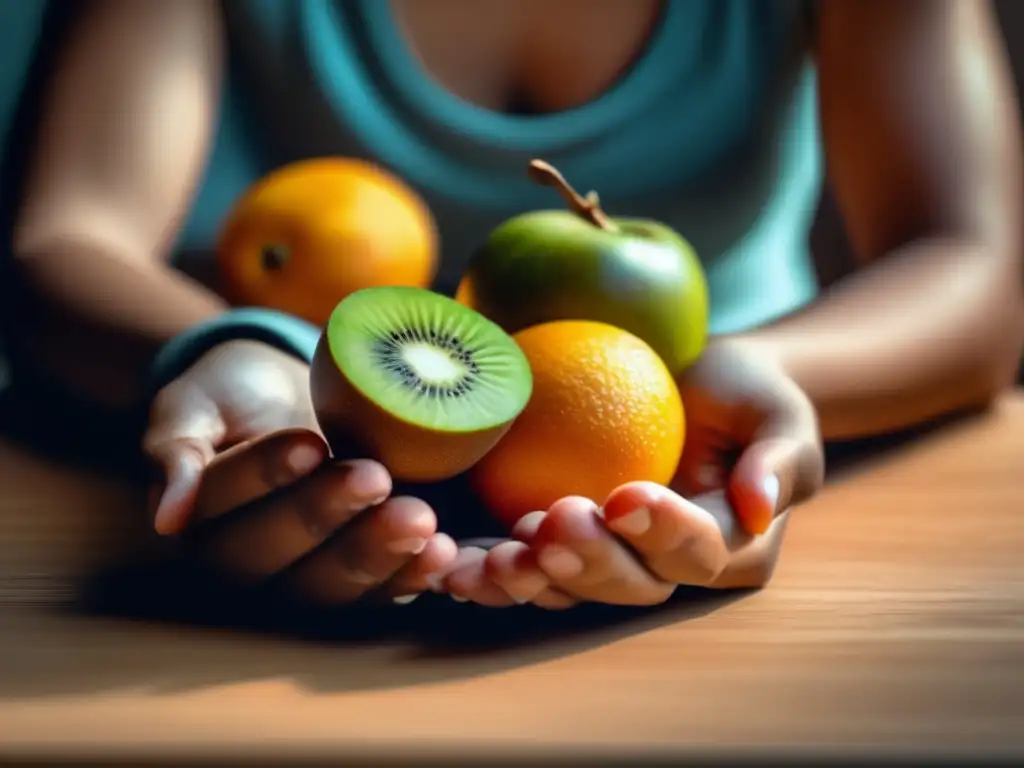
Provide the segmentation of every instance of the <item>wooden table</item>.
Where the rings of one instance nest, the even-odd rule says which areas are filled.
[[[1024,394],[1008,397],[993,413],[955,424],[884,455],[840,478],[798,514],[790,530],[782,565],[769,589],[716,606],[676,606],[619,623],[490,652],[428,653],[409,643],[319,644],[242,633],[75,615],[58,605],[82,575],[138,545],[142,494],[120,483],[48,464],[8,444],[0,447],[0,750],[36,755],[231,755],[243,758],[333,755],[395,757],[570,754],[761,753],[779,749],[843,754],[861,750],[1024,755],[1024,485],[1017,478],[1024,467]]]

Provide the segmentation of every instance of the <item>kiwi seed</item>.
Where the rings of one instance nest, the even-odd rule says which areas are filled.
[[[411,329],[391,332],[387,338],[376,340],[373,351],[379,365],[398,376],[406,386],[421,395],[436,397],[460,397],[472,391],[481,369],[474,359],[474,354],[457,338],[446,331]],[[447,354],[451,362],[463,365],[465,370],[458,380],[453,382],[435,382],[424,378],[403,354],[404,346],[415,344],[426,344]]]

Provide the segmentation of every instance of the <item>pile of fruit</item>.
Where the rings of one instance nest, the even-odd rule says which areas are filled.
[[[384,267],[336,290],[329,317],[304,315],[325,327],[311,368],[311,393],[323,432],[337,453],[359,450],[381,461],[398,481],[437,482],[465,473],[489,510],[506,525],[569,494],[602,500],[617,486],[632,481],[670,482],[677,468],[685,436],[685,416],[674,378],[701,354],[707,337],[708,299],[704,273],[690,245],[671,229],[652,221],[610,218],[603,212],[596,194],[578,195],[551,165],[533,160],[529,171],[535,182],[555,187],[569,203],[569,210],[537,211],[518,216],[499,226],[472,259],[454,300],[428,290],[435,263],[433,225],[421,204],[397,182],[361,169],[362,181],[397,193],[407,264],[398,281]],[[266,297],[265,282],[291,266],[272,255],[288,237],[287,226],[264,213],[251,228],[239,214],[233,218],[221,259],[234,264],[242,239],[258,251],[266,274],[248,279]],[[352,232],[360,220],[350,212],[334,217]],[[284,255],[294,260],[302,248],[291,248]],[[283,295],[294,304],[295,291]]]

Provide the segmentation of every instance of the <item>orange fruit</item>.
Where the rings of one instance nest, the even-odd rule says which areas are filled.
[[[531,365],[534,379],[532,399],[501,441],[470,471],[471,484],[487,508],[502,522],[510,527],[523,516],[535,510],[543,510],[563,496],[580,495],[601,503],[614,488],[631,481],[670,482],[678,466],[685,436],[684,411],[677,385],[663,361],[646,343],[630,333],[603,323],[587,321],[555,321],[527,328],[514,336]]]
[[[430,287],[437,267],[437,240],[435,224],[428,207],[410,187],[380,168],[358,160],[342,158],[322,158],[287,165],[262,178],[236,203],[223,229],[218,248],[218,259],[223,293],[233,304],[265,307],[287,312],[322,326],[341,299],[359,289],[387,285]]]

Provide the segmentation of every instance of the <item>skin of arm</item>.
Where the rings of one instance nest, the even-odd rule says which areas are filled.
[[[147,363],[161,344],[189,326],[221,312],[226,307],[219,297],[174,271],[165,261],[181,220],[190,205],[205,159],[218,102],[223,54],[218,4],[209,0],[176,0],[172,2],[134,2],[130,0],[99,0],[90,4],[67,44],[48,93],[14,237],[15,268],[23,296],[19,304],[19,341],[33,365],[77,394],[116,408],[134,404],[141,393]]]
[[[860,268],[806,309],[769,326],[734,338],[774,357],[815,402],[825,440],[849,439],[894,431],[949,413],[987,405],[1015,379],[1024,340],[1024,301],[1021,229],[1022,175],[1019,116],[1010,74],[990,3],[972,0],[827,0],[818,4],[819,97],[828,171]]]

